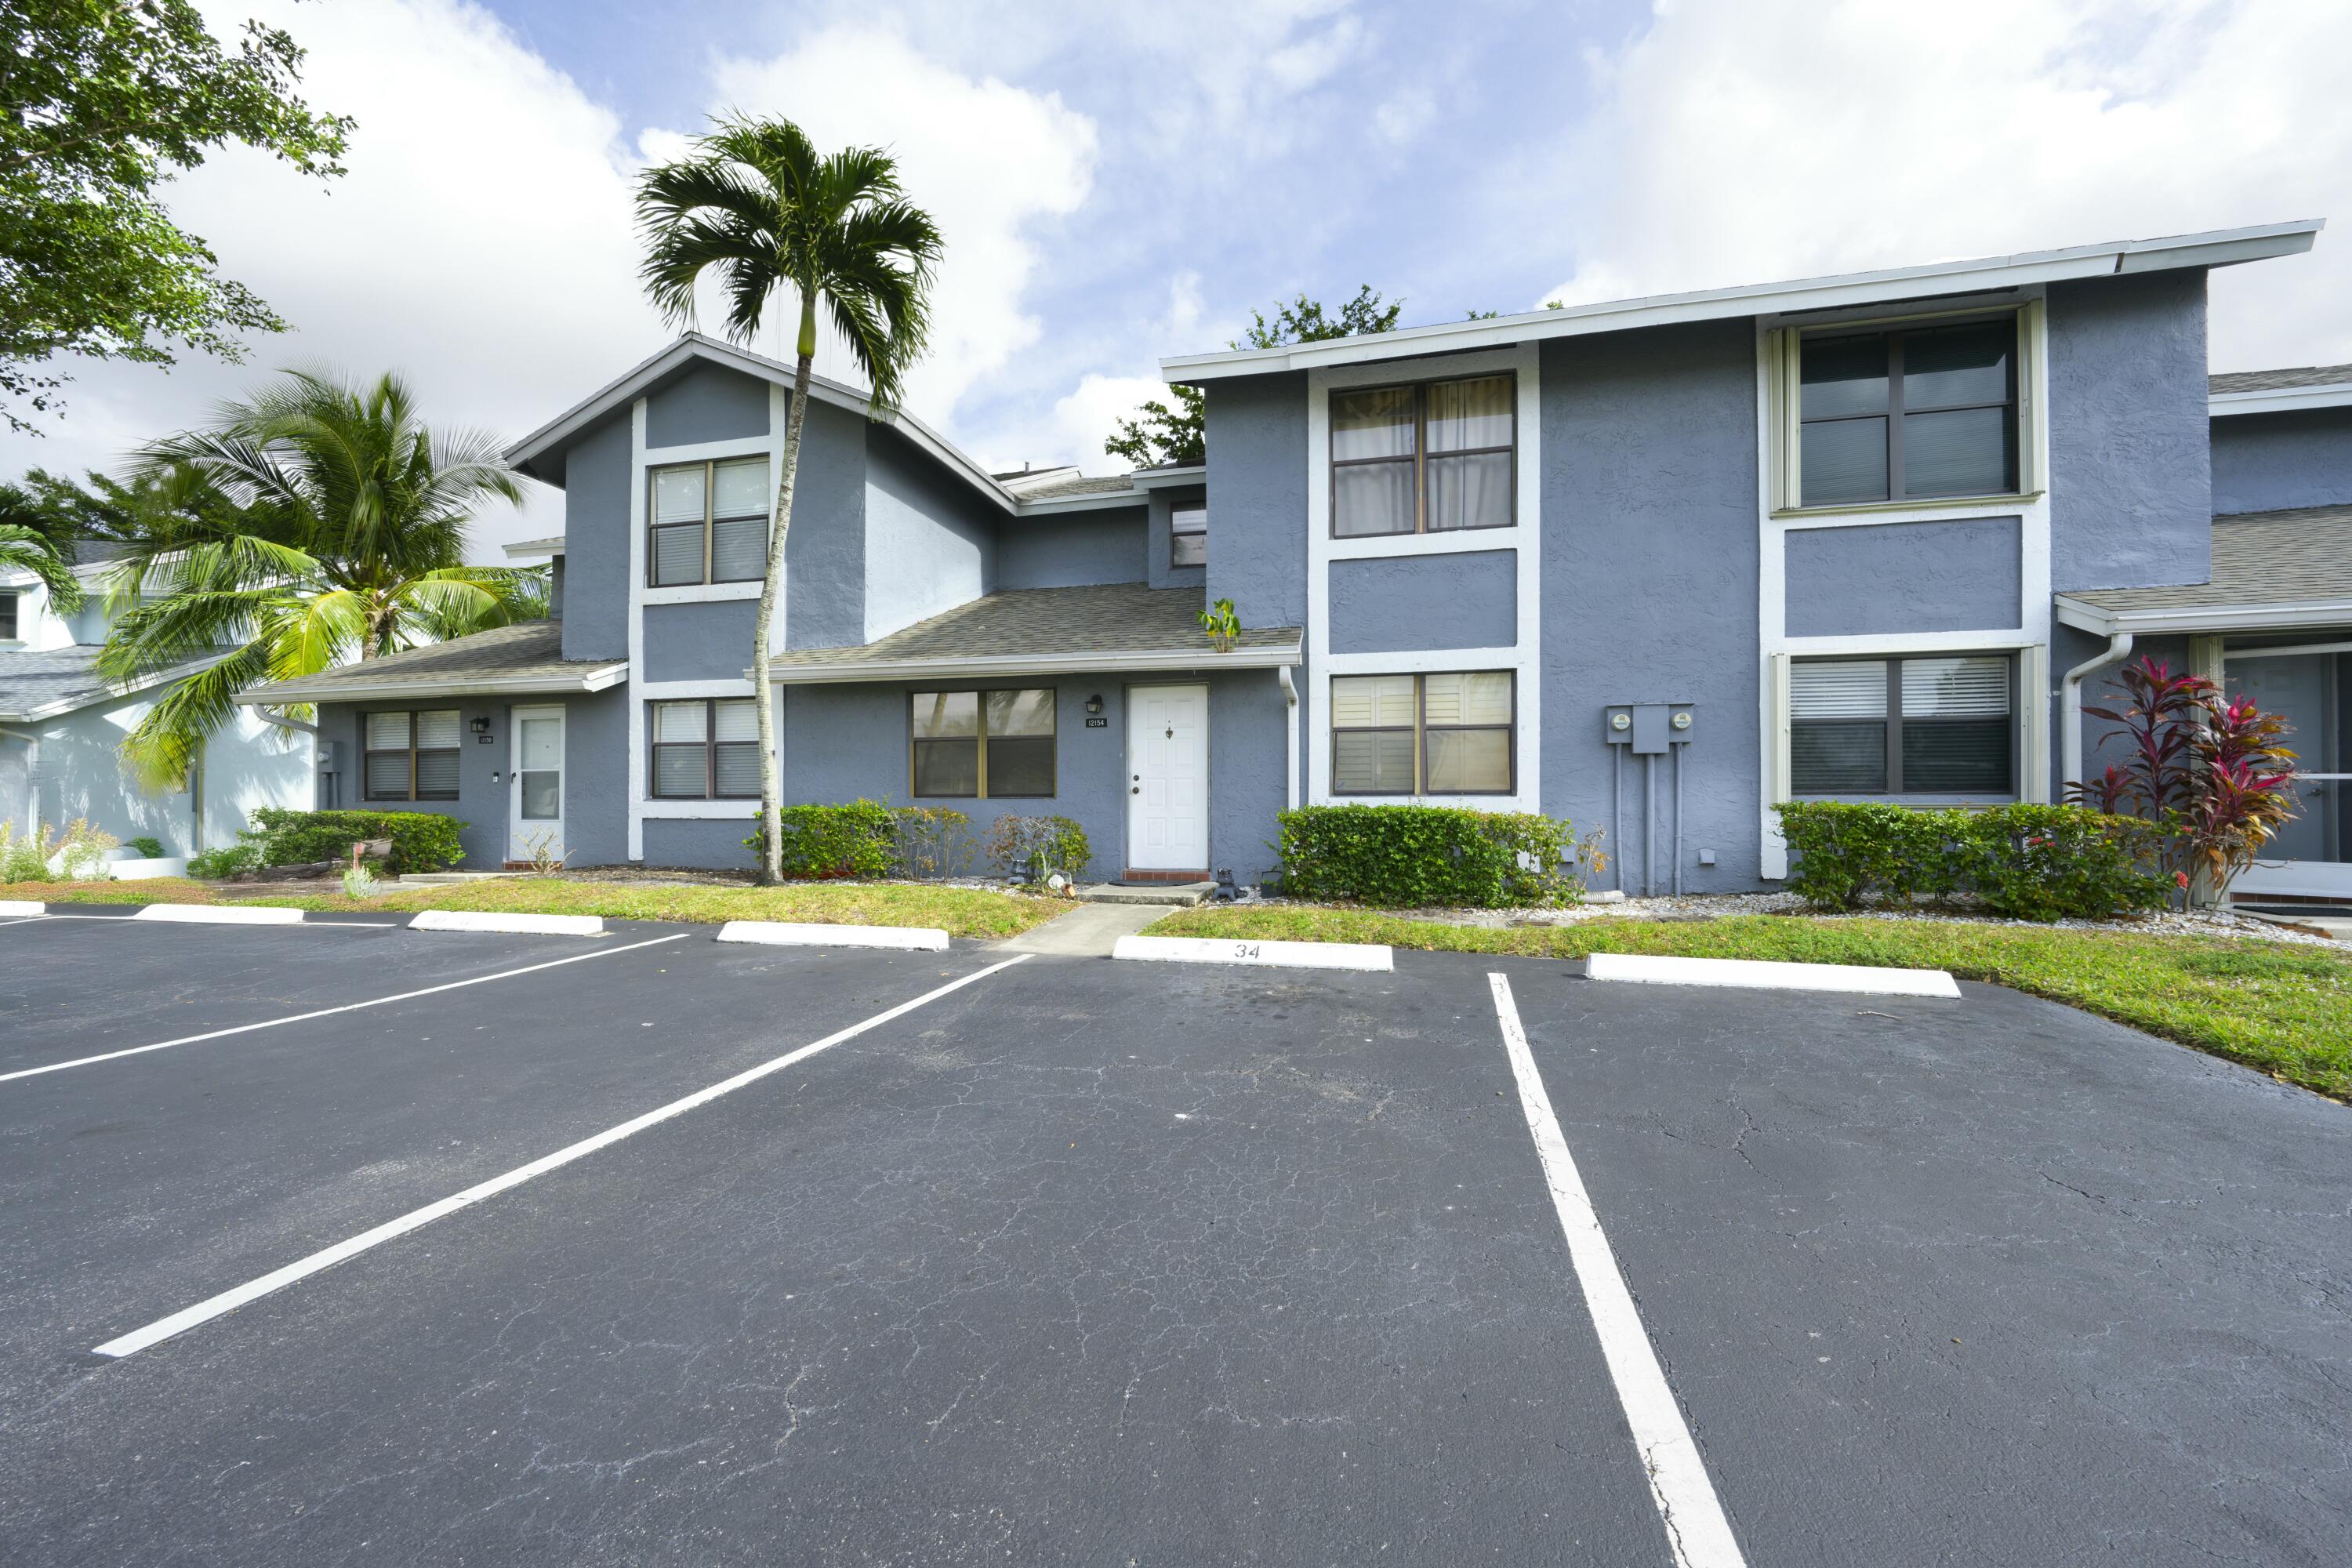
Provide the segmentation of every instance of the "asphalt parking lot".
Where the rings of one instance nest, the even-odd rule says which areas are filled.
[[[2347,1109],[2057,1006],[1975,985],[1958,1003],[1602,985],[1559,963],[1400,953],[1394,974],[1286,973],[1052,958],[722,947],[706,928],[622,927],[599,939],[459,936],[376,927],[207,928],[88,919],[0,924],[0,1560],[14,1563],[1506,1563],[1769,1564],[2341,1563],[2352,1540],[2352,1141]],[[1496,973],[1540,1093],[1515,1070]],[[1689,1436],[1688,1464],[1649,1442],[1661,1420]],[[1643,1361],[1663,1379],[1664,1408],[1641,1401]],[[1601,1287],[1613,1267],[1636,1343]],[[1574,1172],[1545,1163],[1549,1123]]]

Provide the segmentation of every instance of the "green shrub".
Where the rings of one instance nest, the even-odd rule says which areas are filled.
[[[126,847],[134,851],[138,858],[152,859],[165,858],[165,846],[160,838],[151,836],[140,836],[126,841]]]
[[[896,857],[893,813],[879,802],[862,799],[844,805],[810,805],[787,807],[780,813],[782,876],[793,879],[878,879],[890,875]],[[755,812],[755,832],[742,843],[752,851],[756,865],[765,863],[765,824]]]
[[[1305,806],[1280,813],[1279,868],[1284,892],[1298,898],[1352,900],[1388,907],[1465,906],[1512,907],[1574,902],[1581,887],[1568,865],[1575,847],[1570,824],[1532,813],[1504,813],[1420,805]]]
[[[1007,814],[997,818],[984,837],[983,847],[991,861],[1008,877],[1024,870],[1040,881],[1055,870],[1075,880],[1082,875],[1093,858],[1085,829],[1073,819],[1060,816],[1031,817]]]
[[[892,808],[896,874],[913,880],[959,876],[969,870],[975,851],[968,831],[971,818],[964,813],[948,806]]]
[[[250,813],[256,826],[239,836],[256,846],[263,866],[299,865],[329,860],[348,860],[352,844],[373,839],[390,839],[393,847],[388,868],[394,875],[434,870],[463,860],[460,834],[467,823],[438,814],[358,810],[304,811],[264,806]]]
[[[1970,897],[1999,917],[2047,921],[2065,918],[2105,918],[2122,911],[2159,907],[2166,901],[2166,884],[2146,868],[2153,844],[2149,824],[2076,806],[2018,804],[1985,808],[1915,809],[1887,803],[1798,802],[1779,806],[1784,837],[1794,860],[1786,886],[1817,909],[1854,910],[1872,899],[1895,903]]]
[[[56,851],[53,834],[46,836],[37,828],[30,830],[26,837],[18,838],[13,820],[0,820],[0,882],[45,881],[51,879],[47,861]]]
[[[241,843],[204,852],[191,858],[188,868],[191,877],[207,880],[229,880],[258,868],[261,863],[260,850],[252,843]]]

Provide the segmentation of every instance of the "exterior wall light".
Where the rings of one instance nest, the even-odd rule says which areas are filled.
[[[488,716],[477,716],[470,721],[470,730],[478,741],[487,742],[490,736],[491,721]]]
[[[1104,699],[1097,693],[1087,698],[1084,704],[1085,711],[1090,715],[1097,715],[1102,712],[1104,706]]]

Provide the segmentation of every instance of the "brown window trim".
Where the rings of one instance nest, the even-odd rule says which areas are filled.
[[[759,792],[720,794],[717,788],[717,757],[721,747],[749,747],[757,755],[758,741],[719,742],[716,737],[716,707],[719,703],[752,700],[756,699],[720,698],[717,699],[655,699],[647,701],[648,771],[646,776],[647,798],[664,800],[723,800],[759,799]],[[686,750],[703,752],[703,784],[700,793],[664,792],[659,785],[661,752]],[[703,710],[704,740],[692,742],[660,742],[651,738],[658,732],[653,709],[698,704]]]
[[[1204,568],[1206,564],[1207,544],[1206,519],[1207,510],[1205,501],[1196,502],[1185,501],[1171,503],[1170,510],[1170,544],[1169,565],[1171,570],[1192,570]],[[1179,538],[1199,538],[1202,544],[1202,560],[1187,563],[1177,558]],[[1198,530],[1179,531],[1175,526],[1175,516],[1181,511],[1186,512],[1198,511],[1202,519],[1202,527]]]
[[[1799,508],[1829,509],[1914,501],[1927,503],[2015,494],[2021,482],[2024,433],[2019,426],[2020,374],[2023,331],[2021,318],[2013,310],[1986,316],[1933,319],[1906,328],[1845,330],[1825,329],[1801,333],[1797,341],[1800,363],[1797,414],[1799,451],[1806,426],[1877,419],[1886,424],[1887,485],[1885,496],[1834,501],[1808,501],[1802,495],[1801,468]],[[2000,488],[1990,490],[1913,494],[1907,490],[1904,416],[1907,414],[1969,412],[1987,409],[2005,409],[2009,421],[2008,467]],[[1907,405],[1904,393],[1904,342],[1909,335],[2001,321],[2005,317],[2011,334],[2005,401]],[[1802,413],[1801,358],[1806,347],[1814,342],[1874,337],[1884,340],[1886,349],[1887,400],[1884,408],[1871,413],[1805,418]]]
[[[1488,531],[1517,526],[1517,406],[1516,370],[1445,377],[1425,381],[1329,389],[1331,397],[1409,390],[1413,399],[1413,452],[1404,456],[1341,459],[1330,455],[1337,429],[1327,431],[1327,528],[1334,540],[1402,537]],[[1427,391],[1432,386],[1495,378],[1497,374],[1510,383],[1511,438],[1507,446],[1457,449],[1433,455],[1441,459],[1508,454],[1512,463],[1507,489],[1511,516],[1504,522],[1463,528],[1432,529],[1428,522],[1428,464],[1433,455],[1427,449]],[[1411,464],[1414,472],[1414,527],[1373,533],[1339,533],[1337,511],[1337,478],[1339,468],[1370,467],[1385,464]]]
[[[937,688],[907,691],[908,778],[909,797],[922,799],[1058,799],[1059,726],[1059,691],[1056,686],[977,689]],[[1046,736],[1009,736],[1011,740],[1047,739],[1052,743],[1052,786],[1044,794],[991,795],[988,789],[987,700],[990,695],[1039,689],[1054,694],[1054,731]],[[914,721],[917,702],[925,696],[961,694],[968,689],[975,698],[975,734],[971,738],[976,746],[975,793],[970,795],[923,791],[917,788],[916,745],[919,740],[936,742],[960,740],[963,737],[917,737]]]
[[[362,714],[360,719],[362,748],[361,795],[363,802],[455,802],[461,798],[462,789],[427,794],[419,790],[420,757],[445,753],[458,757],[462,767],[462,746],[426,748],[417,747],[418,718],[422,712],[457,712],[459,717],[462,742],[463,710],[373,710]],[[373,789],[368,763],[374,756],[404,755],[408,764],[408,789],[403,794],[377,794]],[[402,748],[371,748],[366,745],[369,720],[394,711],[400,712],[406,721],[409,744]]]
[[[1801,728],[1876,722],[1885,727],[1885,775],[1888,784],[1885,789],[1815,792],[1791,790],[1792,797],[1804,800],[1887,799],[1948,800],[2021,800],[2023,758],[2017,736],[2021,700],[2021,663],[2014,650],[1995,648],[1954,654],[1942,652],[1905,655],[1826,655],[1794,662],[1881,662],[1886,668],[1886,714],[1883,720],[1801,720],[1790,716],[1790,733]],[[1914,791],[1904,788],[1903,736],[1906,726],[1916,724],[1925,727],[1978,721],[1970,719],[1906,719],[1901,712],[1901,670],[1908,660],[1953,658],[2001,658],[2007,662],[2010,700],[2004,732],[2010,767],[2010,787],[2004,792],[1964,791]]]
[[[716,468],[721,465],[747,461],[757,456],[765,460],[765,454],[745,454],[695,462],[650,465],[646,471],[646,585],[649,587],[680,587],[764,581],[765,553],[772,540],[762,539],[762,573],[754,576],[720,578],[713,576],[715,523],[761,516],[758,513],[731,513],[722,517],[716,515]],[[655,501],[658,475],[699,468],[704,473],[704,514],[699,521],[656,522]],[[696,529],[702,531],[701,575],[689,582],[659,583],[656,579],[659,535],[665,531]]]
[[[1483,669],[1460,671],[1442,670],[1412,674],[1414,724],[1349,727],[1344,729],[1334,723],[1328,727],[1330,794],[1347,798],[1382,797],[1388,798],[1439,796],[1459,798],[1517,794],[1517,670]],[[1428,735],[1432,731],[1465,733],[1499,731],[1507,735],[1507,785],[1499,790],[1434,790],[1428,784]],[[1511,681],[1511,721],[1507,724],[1429,724],[1426,716],[1426,679],[1428,674],[1506,674]],[[1342,790],[1337,785],[1339,736],[1383,733],[1412,733],[1414,748],[1412,773],[1415,787],[1395,790]]]

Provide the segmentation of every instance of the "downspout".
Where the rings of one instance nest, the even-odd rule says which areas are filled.
[[[2083,781],[2082,700],[2080,689],[2083,679],[2128,658],[2134,647],[2134,634],[2126,629],[2112,632],[2105,649],[2063,674],[2061,685],[2062,761],[2061,793],[2066,784]]]
[[[1299,805],[1299,695],[1292,678],[1290,666],[1276,666],[1276,674],[1289,710],[1286,729],[1286,797],[1287,809],[1296,810]]]
[[[274,725],[308,732],[315,736],[320,732],[318,723],[297,720],[288,715],[282,709],[265,704],[256,704],[256,710],[265,721]]]

